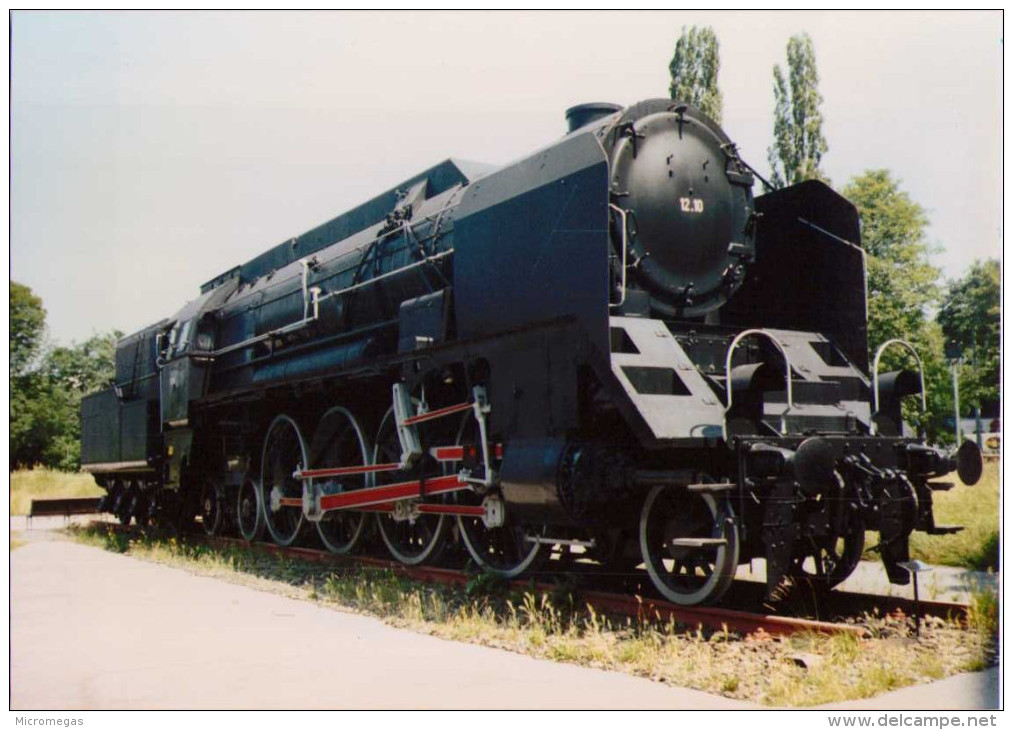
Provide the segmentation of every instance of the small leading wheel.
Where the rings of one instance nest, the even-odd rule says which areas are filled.
[[[203,532],[210,537],[221,533],[224,522],[224,506],[220,491],[212,479],[204,479],[201,484],[200,499],[200,510]]]
[[[540,562],[546,552],[542,550],[542,543],[527,538],[536,534],[521,524],[507,523],[499,527],[487,527],[480,517],[458,516],[459,533],[471,558],[484,570],[508,579],[518,577]],[[477,444],[480,439],[475,417],[468,413],[461,422],[456,443],[460,445]],[[483,496],[471,491],[461,491],[454,494],[456,503],[466,505],[482,505]],[[456,462],[453,469],[460,470],[461,464]]]
[[[445,537],[449,520],[443,515],[420,515],[413,520],[395,520],[391,514],[377,514],[377,522],[381,536],[392,556],[400,562],[409,565],[418,565],[428,561],[436,561],[440,556],[445,546]],[[401,460],[401,448],[397,433],[393,409],[388,409],[378,430],[373,457],[374,464],[395,463]],[[427,454],[423,454],[421,464],[414,473],[416,479],[420,472],[431,478],[443,473],[439,465]],[[375,485],[381,485],[407,479],[405,472],[393,471],[389,472],[378,472],[375,476]],[[413,406],[419,403],[413,398]]]
[[[716,602],[731,585],[737,567],[739,548],[738,532],[731,509],[707,492],[696,493],[677,486],[656,486],[648,495],[641,514],[640,537],[642,556],[653,583],[666,599],[680,605],[693,605]]]
[[[302,483],[293,476],[298,467],[308,464],[306,445],[295,419],[283,414],[276,417],[269,427],[265,440],[261,465],[261,497],[268,531],[275,543],[281,546],[291,545],[299,536],[304,520],[302,505]]]
[[[325,413],[316,429],[310,448],[310,468],[315,469],[362,466],[369,464],[369,449],[363,431],[351,412],[341,407],[333,407]],[[338,510],[327,513],[316,525],[321,540],[327,549],[337,554],[347,554],[355,548],[363,534],[366,522],[365,513],[360,511]],[[316,479],[312,484],[323,489],[324,493],[344,492],[363,488],[368,485],[368,476],[363,474]]]
[[[237,528],[239,533],[245,541],[252,542],[259,540],[263,533],[265,520],[261,502],[261,495],[259,486],[252,476],[247,476],[243,481],[238,491],[236,513]]]
[[[820,590],[829,590],[847,579],[855,569],[860,561],[864,549],[865,535],[865,526],[864,521],[858,512],[850,512],[842,517],[843,524],[839,529],[833,530],[827,535],[806,537],[799,540],[791,563],[790,576]]]

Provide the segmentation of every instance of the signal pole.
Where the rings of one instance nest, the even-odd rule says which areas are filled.
[[[958,369],[962,359],[962,353],[959,345],[955,342],[950,342],[945,345],[945,354],[950,362],[952,378],[954,403],[955,427],[956,446],[960,446],[961,441],[959,389]]]
[[[960,414],[959,393],[959,382],[958,373],[959,359],[951,361],[951,366],[954,398],[955,420],[955,433],[956,445],[960,446],[961,440]]]

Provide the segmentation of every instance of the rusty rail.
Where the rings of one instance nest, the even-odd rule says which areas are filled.
[[[693,627],[700,626],[715,630],[727,630],[746,635],[762,631],[774,636],[786,636],[799,633],[848,634],[862,637],[868,635],[868,630],[861,625],[759,613],[721,607],[681,606],[663,600],[640,596],[581,589],[580,594],[583,601],[597,610],[631,617],[646,621],[674,622]],[[224,537],[191,536],[213,547],[222,548],[240,547],[317,563],[324,563],[347,568],[370,567],[391,572],[420,582],[459,586],[465,586],[471,578],[469,574],[457,569],[428,566],[407,566],[392,560],[368,556],[346,556],[319,549],[303,547],[283,547],[265,542],[251,543],[238,538]],[[854,607],[854,612],[878,610],[882,616],[900,611],[909,616],[914,615],[914,601],[900,597],[836,592],[831,593],[837,606]],[[919,607],[922,616],[934,616],[966,623],[968,608],[966,604],[931,601],[921,601]],[[549,592],[557,588],[553,584],[516,580],[509,583],[515,590]],[[117,531],[128,531],[133,529],[114,524],[100,523],[103,527]]]
[[[802,632],[829,634],[851,634],[863,636],[868,632],[861,626],[790,617],[760,614],[726,608],[704,607],[684,607],[669,602],[642,597],[596,591],[581,591],[582,599],[597,610],[629,616],[646,621],[674,621],[681,624],[749,634],[762,630],[771,635],[784,636]],[[230,547],[237,545],[316,562],[352,567],[364,565],[390,571],[421,582],[464,586],[471,577],[463,571],[431,566],[408,566],[386,559],[364,556],[341,556],[322,550],[298,547],[284,548],[273,544],[259,543],[252,544],[236,538],[215,537],[206,539],[209,544]],[[550,593],[554,588],[553,584],[516,580],[509,584],[517,590],[535,590]]]

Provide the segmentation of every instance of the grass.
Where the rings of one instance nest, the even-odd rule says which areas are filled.
[[[361,566],[342,568],[306,562],[238,546],[221,549],[152,533],[126,532],[108,527],[70,528],[75,539],[117,552],[344,610],[373,615],[393,625],[444,638],[502,648],[540,658],[617,671],[772,706],[802,706],[873,696],[884,691],[994,664],[996,660],[995,605],[983,598],[970,631],[934,618],[922,623],[922,639],[914,642],[912,622],[903,616],[864,618],[872,637],[797,635],[783,640],[761,632],[748,636],[667,622],[641,622],[627,617],[602,615],[564,589],[549,592],[515,591],[501,582],[477,577],[464,588],[417,583],[386,570]]]
[[[10,472],[10,515],[27,515],[32,499],[51,498],[96,497],[104,494],[104,490],[97,485],[90,474],[62,472],[43,468]]]
[[[933,536],[918,532],[913,533],[911,540],[911,557],[933,564],[967,568],[983,571],[999,569],[999,465],[994,462],[986,465],[982,478],[978,484],[970,487],[959,483],[950,491],[934,493],[933,500],[936,523],[963,525],[965,530],[951,535]],[[866,545],[878,544],[878,537],[870,535]],[[956,481],[956,473],[947,478]]]

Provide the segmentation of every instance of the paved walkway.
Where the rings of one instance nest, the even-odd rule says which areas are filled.
[[[500,650],[443,640],[389,627],[377,620],[298,601],[63,541],[33,530],[28,544],[11,552],[11,709],[59,709],[470,708],[749,709],[757,706],[692,690],[671,687],[622,674],[542,661]],[[963,675],[869,699],[838,704],[825,709],[866,709],[951,710],[996,708],[999,704],[998,669]]]
[[[496,649],[448,641],[392,628],[374,619],[329,609],[67,542],[36,540],[10,553],[12,601],[11,672],[11,709],[412,708],[579,708],[734,709],[754,706],[693,690],[673,688],[641,678],[538,660]]]
[[[909,687],[873,698],[849,701],[822,706],[816,709],[865,710],[915,710],[919,711],[946,710],[974,710],[999,708],[1000,702],[999,690],[1000,684],[999,669],[995,667],[983,672],[956,675],[934,683]]]

